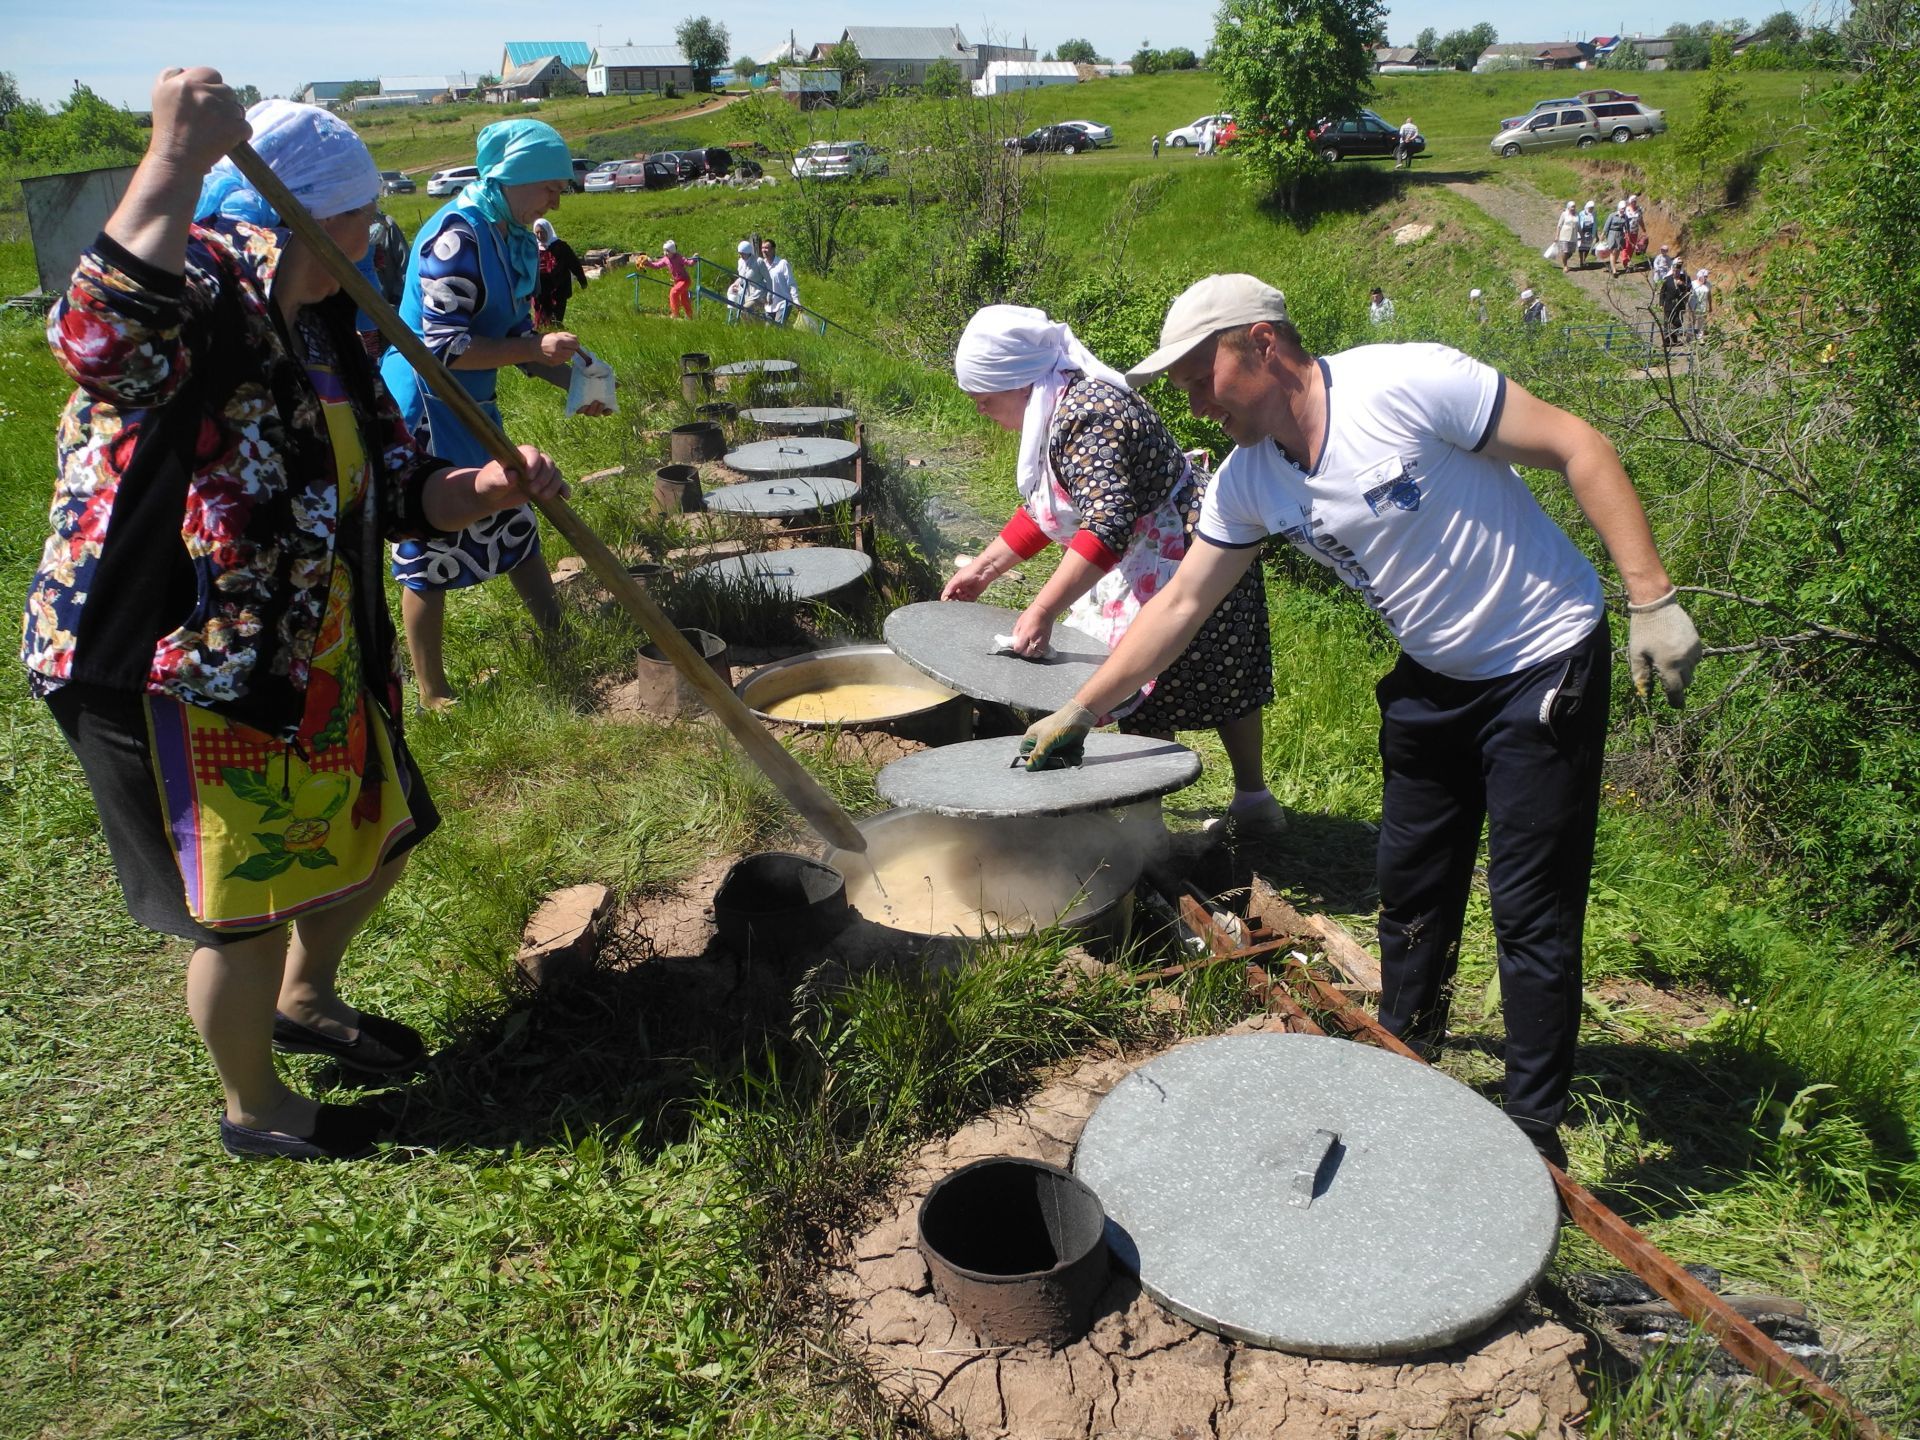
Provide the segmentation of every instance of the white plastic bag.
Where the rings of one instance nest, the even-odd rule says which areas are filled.
[[[1542,253],[1543,259],[1550,260],[1558,258],[1559,252],[1558,242],[1548,243]]]
[[[571,416],[597,401],[608,415],[617,413],[614,372],[610,366],[582,350],[575,353],[571,361],[566,415]]]

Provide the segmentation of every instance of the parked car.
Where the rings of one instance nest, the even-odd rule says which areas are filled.
[[[583,190],[587,193],[602,193],[613,190],[613,174],[624,162],[615,160],[601,163],[589,171],[583,182]]]
[[[448,168],[436,172],[430,177],[427,188],[428,196],[443,197],[456,193],[478,177],[478,167],[469,165]]]
[[[1495,154],[1509,159],[1524,152],[1567,146],[1589,148],[1598,143],[1604,134],[1589,109],[1577,106],[1556,111],[1543,111],[1525,119],[1524,123],[1510,128],[1503,127],[1491,140],[1490,147]]]
[[[1111,127],[1094,122],[1078,120],[1070,120],[1057,123],[1078,129],[1084,132],[1094,147],[1112,144],[1113,134]]]
[[[700,147],[674,152],[688,162],[691,169],[689,178],[696,179],[708,176],[718,178],[726,176],[734,165],[731,153],[723,147]]]
[[[1072,126],[1057,124],[1042,126],[1022,136],[1008,139],[1004,143],[1010,148],[1023,153],[1039,153],[1050,152],[1071,155],[1089,150],[1093,148],[1084,132]]]
[[[1346,158],[1392,156],[1399,143],[1399,130],[1371,111],[1362,111],[1358,116],[1337,120],[1324,120],[1308,131],[1309,141],[1329,164]],[[1425,150],[1425,137],[1416,137],[1411,146],[1413,154],[1418,155]]]
[[[693,178],[695,173],[695,162],[682,151],[661,151],[645,157],[650,162],[664,169],[671,177],[669,183],[679,183]]]
[[[677,173],[656,155],[632,160],[608,162],[597,168],[587,177],[586,190],[590,193],[623,192],[672,188],[678,181]]]
[[[1577,98],[1584,104],[1593,105],[1609,102],[1638,101],[1642,98],[1636,93],[1626,93],[1611,89],[1602,88],[1580,92]]]
[[[797,152],[789,168],[794,178],[844,178],[859,175],[882,176],[888,173],[888,162],[880,152],[864,140],[813,142]]]
[[[1199,117],[1188,126],[1172,130],[1165,137],[1165,144],[1177,148],[1199,145],[1202,128],[1211,122],[1217,130],[1231,123],[1234,117],[1229,114],[1220,114]]]
[[[1650,108],[1634,100],[1619,100],[1593,104],[1591,108],[1597,122],[1613,142],[1623,144],[1631,139],[1664,133],[1667,128],[1663,111]]]
[[[572,192],[584,192],[586,178],[594,166],[592,162],[582,157],[572,157],[573,177],[569,187]]]
[[[1574,97],[1540,100],[1525,114],[1504,118],[1501,123],[1503,130],[1518,125],[1541,113],[1549,111],[1557,112],[1566,109],[1584,106],[1586,102]]]
[[[386,194],[412,194],[417,192],[417,184],[411,177],[397,171],[381,171],[380,175],[381,179],[381,193]]]

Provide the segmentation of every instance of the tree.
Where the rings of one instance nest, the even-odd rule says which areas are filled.
[[[741,55],[734,60],[732,67],[735,77],[741,81],[750,84],[753,79],[759,72],[760,66],[751,56]]]
[[[1698,35],[1690,33],[1673,37],[1672,48],[1667,61],[1667,68],[1676,71],[1702,70],[1708,67],[1711,57],[1710,41]]]
[[[1472,70],[1485,50],[1498,42],[1498,32],[1489,24],[1483,22],[1471,28],[1449,32],[1434,45],[1430,52],[1442,63],[1460,71]]]
[[[710,90],[712,75],[726,65],[729,40],[727,27],[704,16],[686,18],[675,29],[675,39],[693,71],[695,91],[703,93]]]
[[[1160,60],[1161,68],[1170,71],[1178,71],[1196,69],[1199,63],[1198,58],[1190,48],[1176,46],[1161,53]]]
[[[1419,32],[1414,41],[1414,49],[1429,55],[1436,55],[1439,40],[1438,33],[1434,27],[1428,26]]]
[[[1644,53],[1631,41],[1621,41],[1605,59],[1604,68],[1623,71],[1646,71],[1647,61]]]
[[[1054,52],[1054,58],[1063,62],[1095,64],[1102,63],[1092,43],[1084,39],[1069,39],[1058,46]]]
[[[1150,42],[1143,40],[1140,47],[1129,60],[1135,75],[1145,75],[1155,73],[1164,67],[1162,53],[1151,47]]]
[[[236,99],[245,107],[249,107],[260,102],[262,97],[258,87],[251,84],[246,84],[235,88]]]
[[[1699,211],[1710,171],[1724,174],[1735,135],[1736,120],[1747,104],[1741,86],[1730,74],[1732,63],[1731,42],[1726,34],[1716,34],[1710,42],[1710,64],[1707,79],[1697,93],[1693,118],[1674,136],[1681,157],[1695,172],[1694,210]]]
[[[572,69],[563,66],[554,72],[548,82],[548,96],[554,98],[564,98],[580,96],[587,94],[585,83]]]
[[[1380,0],[1224,0],[1218,15],[1215,45],[1223,108],[1235,115],[1239,133],[1233,151],[1244,158],[1244,176],[1257,193],[1291,212],[1297,207],[1300,182],[1325,167],[1307,139],[1307,127],[1323,118],[1354,114],[1371,94],[1375,44],[1379,42],[1386,10]]]
[[[952,98],[960,95],[965,91],[967,83],[956,62],[947,58],[941,58],[928,65],[923,82],[923,93],[934,98]]]
[[[0,129],[4,129],[11,118],[24,104],[15,76],[10,72],[0,71]]]
[[[1783,10],[1768,17],[1760,26],[1756,36],[1756,44],[1790,47],[1796,46],[1800,43],[1803,33],[1800,20],[1792,11]]]

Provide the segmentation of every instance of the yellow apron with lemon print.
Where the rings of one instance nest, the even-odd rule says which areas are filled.
[[[311,659],[305,710],[295,739],[284,741],[201,708],[158,695],[146,697],[156,774],[191,916],[209,930],[256,930],[340,902],[371,883],[389,849],[414,826],[395,761],[388,724],[361,684],[360,653],[353,627],[353,573],[335,556],[325,616]],[[320,395],[336,463],[340,520],[361,505],[367,480],[365,454],[345,392],[330,369],[312,364],[308,371]]]

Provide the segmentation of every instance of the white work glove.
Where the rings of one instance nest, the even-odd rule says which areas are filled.
[[[1671,707],[1682,708],[1685,693],[1703,649],[1696,627],[1678,601],[1677,589],[1671,589],[1664,597],[1645,604],[1628,604],[1629,626],[1628,650],[1631,677],[1638,695],[1648,697],[1656,674]]]

